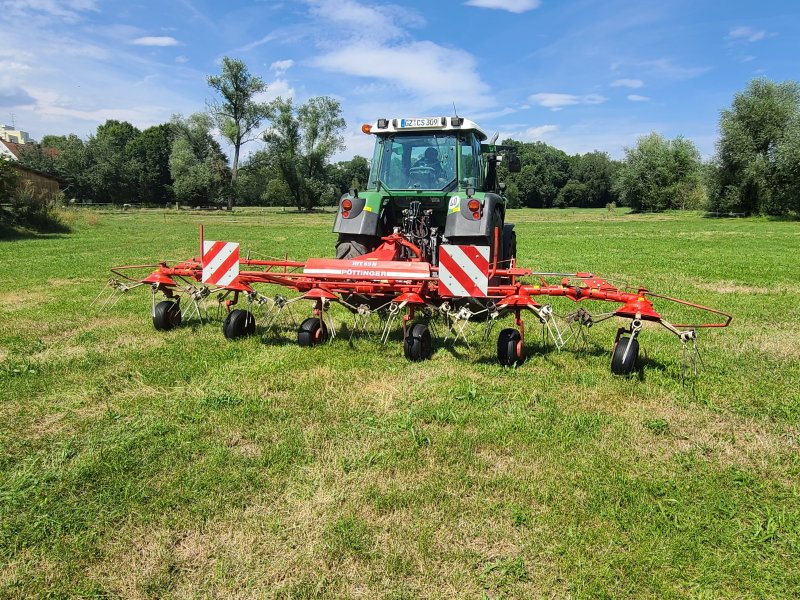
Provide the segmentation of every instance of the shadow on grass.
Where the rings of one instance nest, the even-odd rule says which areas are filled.
[[[62,237],[54,234],[63,234],[72,232],[70,227],[50,213],[31,212],[24,214],[16,214],[0,207],[0,240],[31,239],[43,238],[44,239],[52,239]]]

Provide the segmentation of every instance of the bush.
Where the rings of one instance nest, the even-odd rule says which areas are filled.
[[[52,196],[42,192],[37,192],[32,182],[26,181],[15,190],[11,198],[11,209],[17,225],[28,227],[38,231],[46,232],[67,231],[68,227],[59,218],[58,209],[63,206],[64,195],[60,192]]]

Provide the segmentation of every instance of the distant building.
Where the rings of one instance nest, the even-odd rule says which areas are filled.
[[[18,150],[16,147],[16,145],[10,142],[0,139],[0,155],[9,160],[15,161],[18,160]]]
[[[26,146],[34,146],[31,140],[26,145],[0,139],[0,154],[14,163],[14,167],[19,176],[18,189],[21,189],[26,186],[32,186],[37,196],[51,200],[58,194],[60,187],[60,182],[58,178],[50,174],[19,164],[20,150]],[[57,150],[53,148],[44,148],[45,153],[54,156],[58,154]]]
[[[0,125],[0,140],[1,140],[18,144],[24,144],[31,143],[32,141],[27,132],[15,129],[14,127],[5,125]]]

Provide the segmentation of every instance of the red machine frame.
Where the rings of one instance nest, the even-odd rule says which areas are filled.
[[[259,284],[277,285],[299,292],[300,298],[313,301],[313,316],[320,320],[310,344],[327,339],[329,327],[322,315],[327,302],[338,302],[354,313],[364,308],[349,301],[355,296],[385,302],[384,306],[392,305],[396,312],[407,308],[402,320],[403,339],[409,341],[409,324],[422,308],[438,309],[458,299],[440,293],[439,268],[423,260],[421,250],[397,232],[382,238],[383,243],[374,251],[354,259],[265,260],[239,258],[239,274],[230,284],[213,288],[202,285],[203,230],[200,226],[200,256],[174,264],[121,266],[110,269],[117,277],[109,282],[116,291],[126,291],[140,285],[149,285],[153,293],[153,315],[155,320],[155,295],[160,291],[168,300],[179,299],[182,292],[196,300],[215,292],[225,292],[225,308],[230,313],[242,294],[252,301],[258,294],[253,286]],[[565,297],[577,303],[589,300],[616,303],[621,305],[597,318],[580,308],[566,318],[582,327],[613,317],[630,320],[630,327],[618,329],[611,369],[624,375],[633,371],[628,352],[638,353],[638,342],[633,343],[645,322],[659,323],[685,343],[691,342],[696,354],[696,329],[727,327],[733,316],[713,308],[651,292],[644,288],[622,291],[604,279],[589,273],[539,273],[517,266],[514,259],[503,265],[497,260],[500,245],[496,234],[489,264],[487,294],[482,300],[491,303],[491,317],[512,313],[519,336],[506,334],[512,345],[503,350],[498,346],[498,358],[506,365],[517,365],[524,360],[525,325],[522,316],[523,311],[533,312],[544,326],[552,319],[552,308],[537,301],[543,297]],[[656,310],[651,298],[680,304],[721,317],[719,321],[689,324],[670,323]],[[132,269],[154,268],[147,277],[139,279],[129,274]],[[560,283],[549,283],[546,277],[562,276]],[[521,279],[535,276],[537,283],[523,283]],[[618,357],[619,340],[625,340],[625,347]],[[422,355],[407,356],[415,360],[427,357],[423,348]],[[254,324],[241,335],[254,332]]]

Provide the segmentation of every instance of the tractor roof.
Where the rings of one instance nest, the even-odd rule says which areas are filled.
[[[379,119],[370,126],[370,133],[378,135],[392,133],[403,133],[449,131],[462,131],[471,130],[475,131],[481,141],[486,140],[488,136],[474,121],[460,117],[406,117],[408,118]]]

